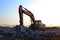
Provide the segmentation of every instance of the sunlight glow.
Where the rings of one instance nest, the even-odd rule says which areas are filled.
[[[46,26],[60,26],[60,0],[23,0],[19,1],[21,0],[16,1],[18,0],[12,1],[14,0],[10,1],[12,0],[7,1],[9,0],[5,1],[2,1],[2,0],[0,2],[1,7],[0,8],[1,9],[0,12],[1,10],[0,15],[0,24],[4,24],[15,25],[19,24],[19,19],[18,8],[20,4],[24,7],[31,11],[34,15],[36,20],[42,20],[42,23],[46,24]],[[24,25],[30,25],[31,24],[31,20],[30,17],[24,14]],[[1,4],[2,4],[2,5],[1,6]],[[11,11],[11,9],[12,9],[12,10]],[[4,12],[3,13],[3,11],[4,11]]]

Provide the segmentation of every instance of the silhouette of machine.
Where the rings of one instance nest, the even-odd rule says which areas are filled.
[[[22,6],[21,4],[19,7],[19,11],[17,12],[19,12],[20,24],[21,25],[23,25],[23,13],[27,15],[31,18],[31,26],[30,27],[34,29],[35,29],[36,25],[38,27],[40,27],[41,20],[35,20],[35,18],[32,12],[27,9],[23,7]]]

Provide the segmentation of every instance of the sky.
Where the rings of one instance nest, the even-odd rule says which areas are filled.
[[[19,23],[19,18],[18,9],[19,5],[21,5],[31,11],[34,15],[36,20],[42,20],[42,23],[46,24],[48,26],[60,26],[60,0],[0,0],[0,25],[18,25]],[[30,19],[31,21],[30,17],[24,14],[24,25],[30,25],[31,23],[31,22]],[[27,23],[27,21],[28,21],[28,22]]]

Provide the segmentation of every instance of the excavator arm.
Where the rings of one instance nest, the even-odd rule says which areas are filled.
[[[23,13],[29,16],[30,16],[31,19],[34,25],[35,22],[35,19],[33,14],[31,13],[33,12],[31,12],[25,8],[25,10],[23,10]]]
[[[24,11],[22,6],[21,4],[19,7],[19,12],[20,24],[23,25],[23,13],[29,16],[30,16],[31,19],[34,25],[35,22],[35,19],[33,14],[31,13],[33,12],[31,12],[25,8],[24,9],[25,9]]]

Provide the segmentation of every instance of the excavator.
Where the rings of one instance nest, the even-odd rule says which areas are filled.
[[[22,6],[21,4],[19,7],[19,11],[17,12],[19,12],[20,24],[21,25],[23,25],[23,13],[27,15],[31,18],[31,24],[30,28],[34,29],[37,28],[39,28],[41,25],[40,26],[41,20],[35,20],[35,18],[32,12],[27,9],[23,7]],[[38,27],[36,27],[36,26],[37,26]]]
[[[8,28],[4,29],[4,26],[2,30],[0,30],[0,40],[60,40],[60,29],[58,27],[58,30],[54,28],[53,30],[48,28],[47,28],[44,30],[37,30],[40,29],[42,27],[46,26],[40,22],[42,21],[40,20],[35,20],[35,18],[32,12],[23,7],[22,6],[22,5],[19,6],[19,10],[18,13],[19,11],[20,24],[15,26],[13,27],[15,28],[10,29],[12,28]],[[31,26],[30,25],[28,29],[26,28],[25,27],[23,24],[23,13],[27,15],[31,18],[32,21]],[[26,29],[26,30],[25,31],[25,29]],[[31,31],[31,29],[32,29],[32,30]]]

